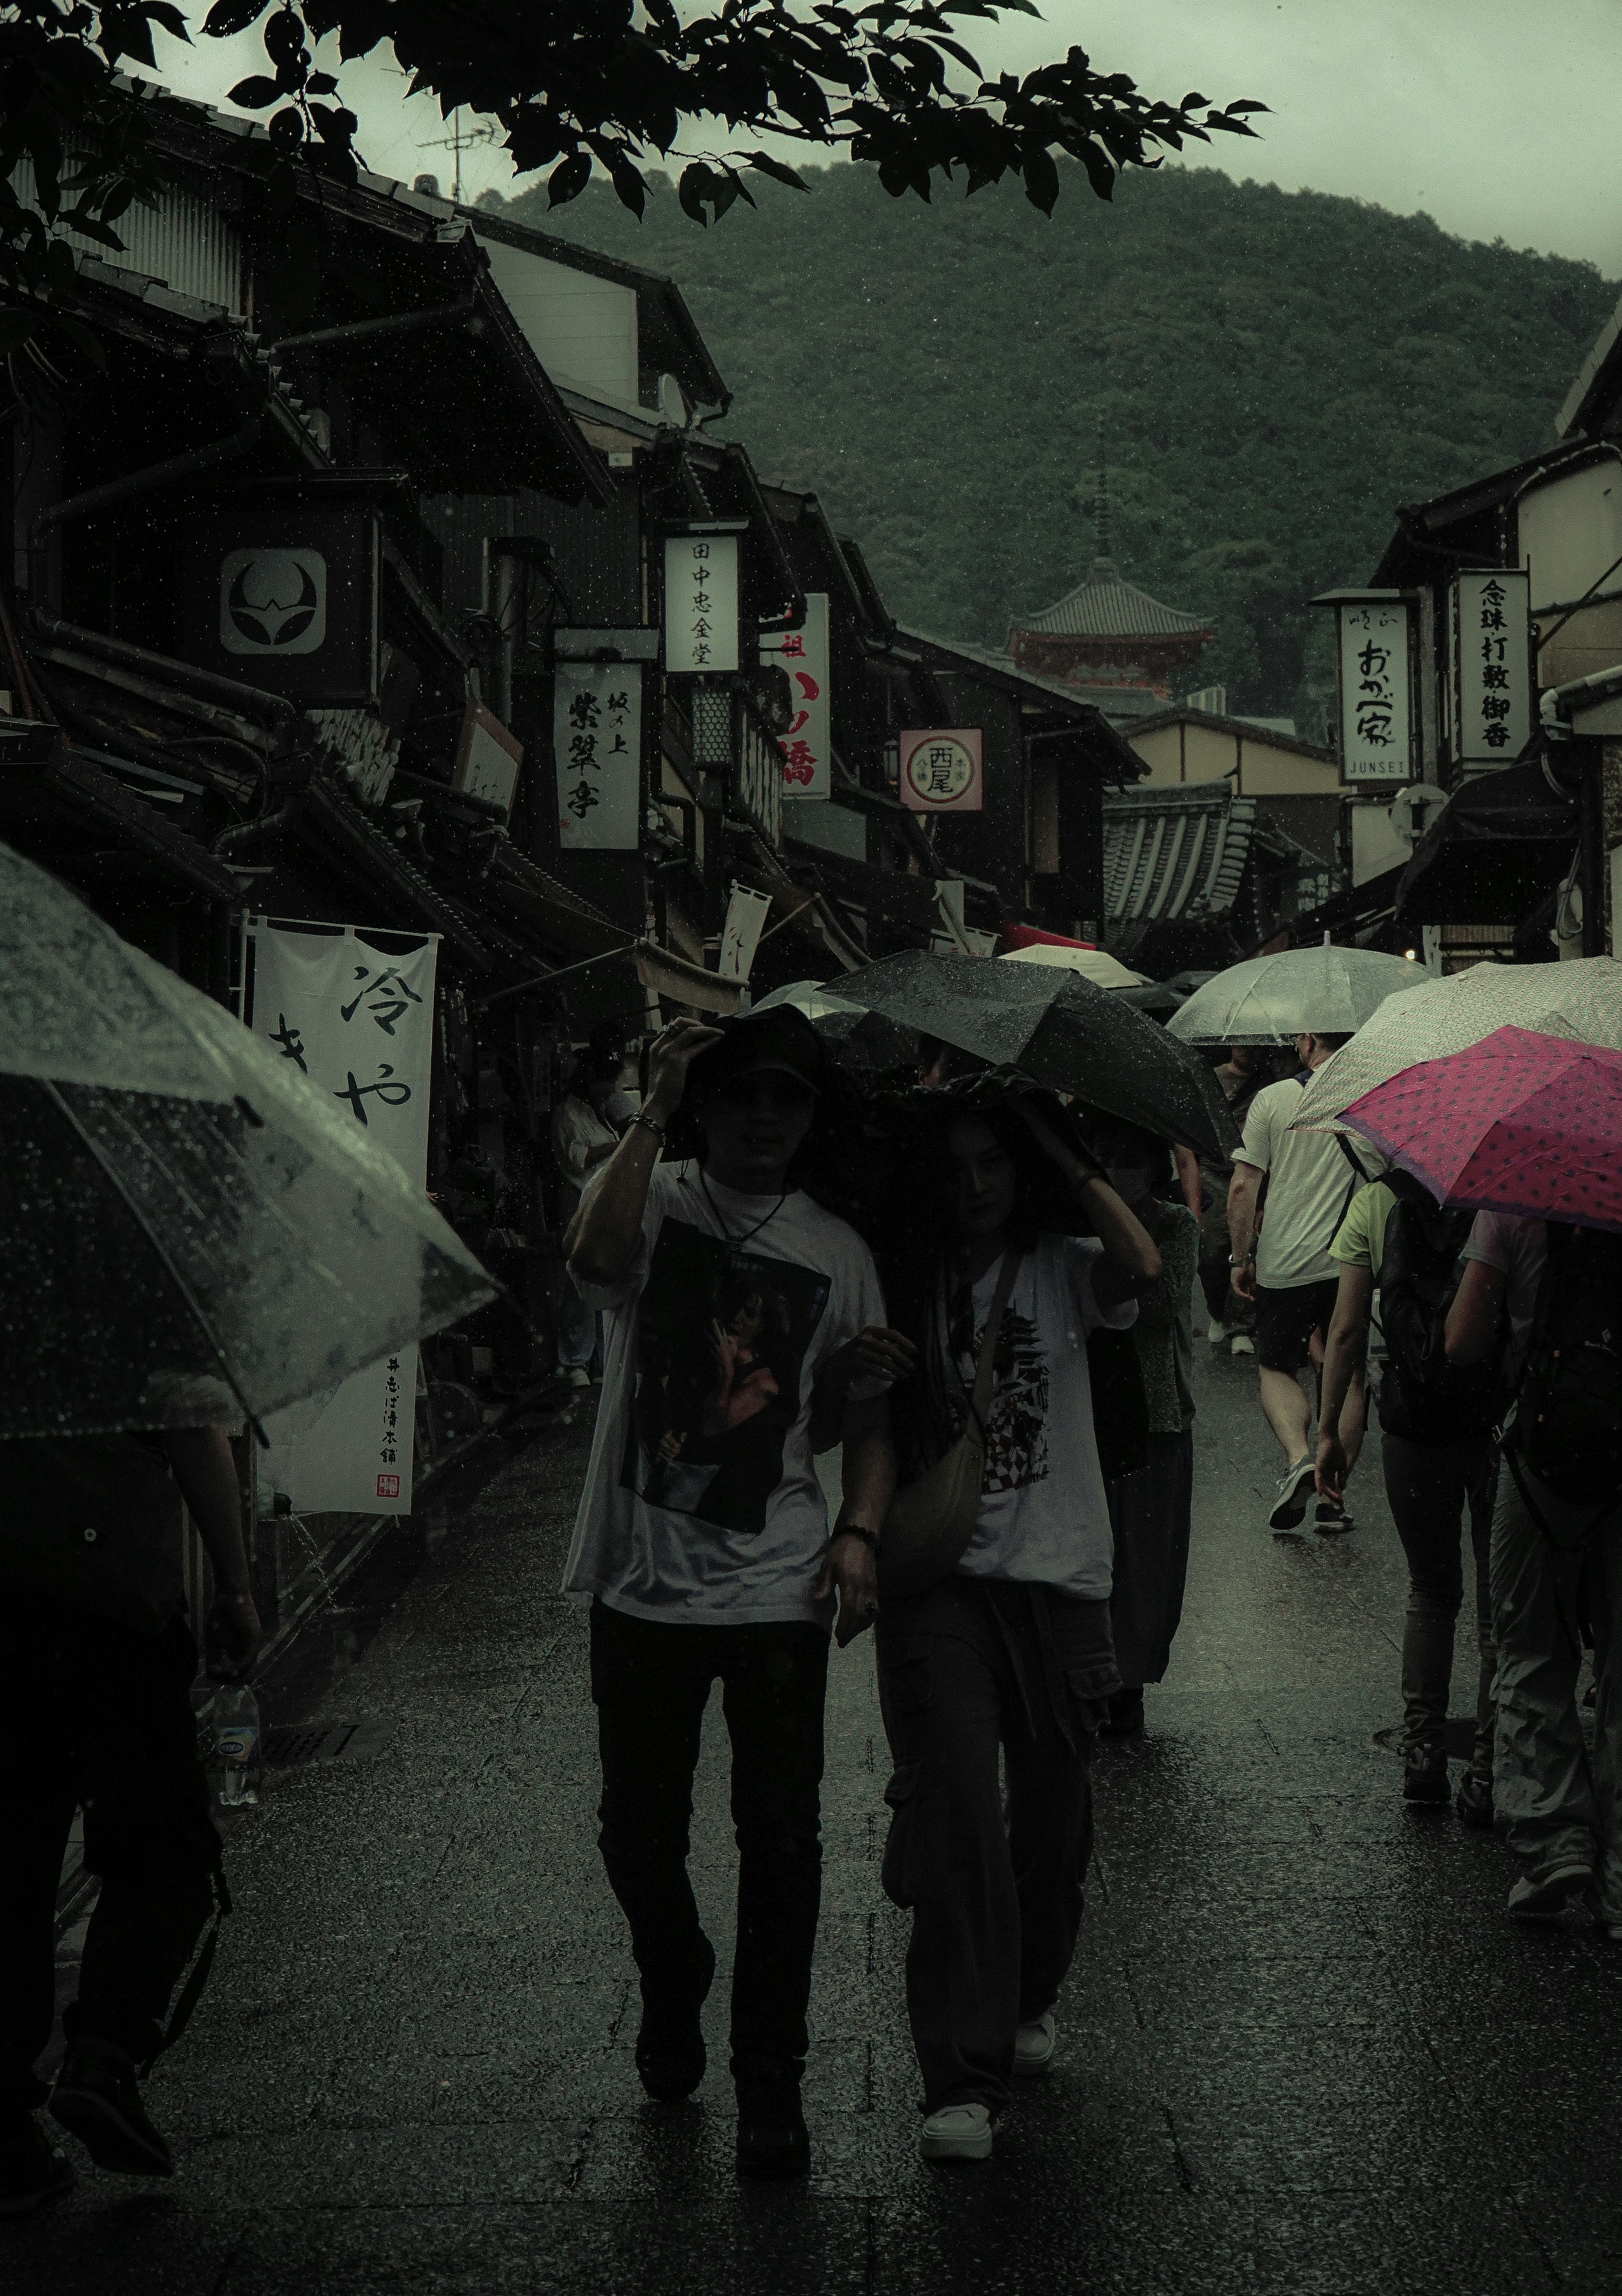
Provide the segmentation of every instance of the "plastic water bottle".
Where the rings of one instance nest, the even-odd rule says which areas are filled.
[[[260,1781],[260,1719],[256,1698],[249,1686],[224,1685],[216,1692],[213,1705],[214,1750],[218,1778],[218,1799],[222,1807],[233,1808],[258,1803]]]

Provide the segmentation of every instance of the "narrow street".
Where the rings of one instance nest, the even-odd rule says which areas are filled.
[[[330,1673],[307,1718],[388,1725],[380,1752],[274,1769],[259,1811],[234,1828],[228,1860],[236,1904],[209,1993],[149,2095],[180,2164],[172,2188],[141,2190],[87,2169],[65,2203],[6,2233],[4,2286],[21,2296],[258,2296],[318,2291],[815,2292],[1109,2292],[1158,2296],[1252,2289],[1489,2296],[1622,2287],[1613,2102],[1622,2062],[1622,1961],[1588,1931],[1517,1931],[1505,1917],[1506,1853],[1444,1813],[1404,1810],[1397,1766],[1372,1734],[1394,1720],[1404,1573],[1375,1474],[1356,1477],[1357,1530],[1343,1544],[1279,1547],[1259,1525],[1274,1463],[1255,1404],[1253,1371],[1200,1348],[1195,1546],[1188,1608],[1168,1684],[1150,1694],[1147,1742],[1101,1752],[1101,1856],[1061,2020],[1061,2069],[1020,2098],[988,2168],[928,2169],[916,2160],[915,2084],[900,1996],[905,1920],[879,1893],[885,1759],[866,1643],[833,1660],[824,1832],[828,1857],[807,2096],[815,2167],[805,2187],[740,2187],[723,2041],[733,1866],[717,1706],[700,1775],[694,1873],[724,1961],[707,2019],[713,2067],[694,2104],[652,2108],[635,2080],[631,1963],[594,1849],[595,1761],[583,1620],[555,1594],[589,1419],[513,1451],[433,1525],[417,1570],[373,1620],[365,1595],[334,1635],[365,1645]],[[1474,1672],[1462,1635],[1454,1710]]]

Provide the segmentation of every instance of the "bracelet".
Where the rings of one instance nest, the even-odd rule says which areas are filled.
[[[867,1526],[855,1523],[842,1523],[836,1526],[830,1541],[845,1537],[854,1537],[864,1544],[876,1554],[880,1545],[878,1534]]]
[[[666,1127],[639,1111],[631,1119],[631,1124],[643,1126],[662,1144],[666,1138]]]
[[[1250,1266],[1255,1256],[1253,1251],[1240,1258],[1230,1257],[1228,1263],[1231,1269],[1236,1269]]]

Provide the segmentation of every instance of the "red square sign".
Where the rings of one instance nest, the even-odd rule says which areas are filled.
[[[902,731],[898,743],[898,794],[905,807],[920,813],[982,809],[982,729],[938,729],[932,731]]]
[[[398,1474],[383,1473],[380,1472],[376,1479],[376,1496],[380,1498],[397,1498],[400,1494],[400,1478]]]

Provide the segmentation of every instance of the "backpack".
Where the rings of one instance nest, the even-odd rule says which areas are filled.
[[[1603,1515],[1622,1497],[1622,1235],[1549,1222],[1548,1257],[1514,1402],[1505,1430],[1505,1447],[1511,1459],[1569,1505],[1596,1506]]]
[[[1379,1414],[1382,1430],[1421,1445],[1455,1441],[1489,1433],[1496,1419],[1497,1374],[1495,1365],[1459,1365],[1446,1360],[1445,1322],[1462,1278],[1461,1257],[1475,1218],[1470,1210],[1443,1210],[1416,1179],[1397,1169],[1382,1177],[1397,1200],[1386,1221],[1380,1271],[1380,1320],[1389,1361],[1380,1386]]]

